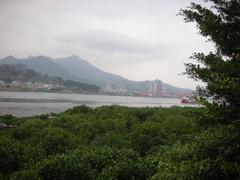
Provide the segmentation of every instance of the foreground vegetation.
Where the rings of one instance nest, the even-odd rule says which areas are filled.
[[[94,109],[84,106],[79,106],[59,114],[44,115],[32,118],[16,118],[10,115],[0,116],[0,123],[10,126],[0,129],[0,179],[99,179],[218,179],[236,179],[240,178],[240,144],[239,121],[233,121],[227,124],[219,124],[209,121],[209,123],[204,122],[205,109],[201,108],[182,108],[178,107],[166,108],[132,108],[117,106],[104,106]]]

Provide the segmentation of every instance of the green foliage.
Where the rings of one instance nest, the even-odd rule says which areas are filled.
[[[237,179],[240,173],[239,168],[240,163],[239,148],[239,122],[235,121],[229,125],[220,125],[216,127],[203,126],[194,118],[193,114],[201,116],[206,111],[202,108],[181,108],[177,107],[169,108],[132,108],[117,106],[104,106],[93,109],[85,106],[79,106],[68,110],[62,113],[56,114],[52,117],[44,120],[38,117],[34,118],[16,118],[12,116],[2,116],[0,120],[15,127],[0,130],[0,174],[3,179],[78,179],[160,179],[208,179],[209,176],[212,179]]]
[[[180,14],[184,16],[186,22],[197,22],[197,27],[202,35],[207,38],[215,45],[216,51],[208,54],[200,53],[193,53],[192,59],[197,61],[197,64],[190,63],[186,64],[186,74],[196,80],[200,80],[206,84],[206,87],[199,87],[198,89],[199,101],[208,108],[210,119],[215,119],[215,121],[224,122],[228,122],[240,118],[240,38],[240,0],[210,0],[207,2],[211,2],[211,8],[204,7],[193,2],[188,9],[182,10]],[[212,102],[207,101],[208,98],[213,98]]]
[[[0,169],[2,174],[7,174],[11,173],[15,171],[18,171],[20,167],[18,159],[19,149],[19,143],[18,143],[11,138],[12,137],[6,136],[1,136],[0,147]]]
[[[39,163],[34,167],[26,172],[18,174],[18,178],[24,178],[32,173],[32,176],[37,176],[43,179],[137,179],[146,178],[144,172],[144,165],[140,158],[138,154],[132,150],[124,149],[119,149],[111,148],[104,146],[100,147],[90,146],[79,148],[73,151],[63,155],[59,155],[46,159]]]
[[[83,105],[79,106],[77,106],[72,108],[72,109],[67,110],[66,112],[71,114],[82,113],[86,113],[92,110],[91,109],[91,108],[87,106]]]
[[[50,127],[52,128],[46,128],[41,132],[42,134],[41,144],[43,149],[45,150],[47,155],[49,155],[59,153],[63,153],[77,146],[77,141],[75,136],[71,133],[66,130],[60,129],[61,128],[56,128]]]
[[[162,128],[160,123],[146,122],[145,123],[139,124],[135,126],[130,134],[130,136],[133,148],[137,151],[144,155],[145,154],[147,154],[149,150],[150,150],[154,147],[159,145],[166,144],[168,143],[167,136]]]
[[[197,135],[193,137],[192,141],[188,143],[178,143],[171,147],[167,147],[159,153],[159,159],[158,172],[153,179],[177,179],[175,178],[184,179],[238,179],[240,174],[240,170],[239,166],[240,160],[240,147],[239,142],[240,134],[235,126],[231,125],[225,126],[212,128]]]
[[[22,122],[18,120],[20,119],[13,117],[15,116],[9,115],[11,114],[7,114],[5,115],[1,115],[0,118],[0,123],[3,123],[9,125],[15,125],[20,123]]]

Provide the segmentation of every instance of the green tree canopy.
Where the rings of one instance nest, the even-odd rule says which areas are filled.
[[[215,45],[215,51],[207,54],[201,53],[194,53],[191,58],[192,59],[197,61],[197,63],[187,63],[185,73],[195,80],[200,80],[206,84],[206,86],[197,88],[200,102],[206,105],[215,119],[225,121],[226,118],[232,120],[240,117],[240,0],[207,0],[207,7],[192,2],[189,8],[180,11],[180,14],[183,15],[186,22],[196,22],[196,23],[201,35],[205,37]],[[213,98],[211,102],[207,101],[207,98]]]

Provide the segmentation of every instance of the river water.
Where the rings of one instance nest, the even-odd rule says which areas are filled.
[[[183,106],[194,106],[192,105],[186,105],[180,103],[180,99],[176,98],[167,98],[161,97],[157,98],[143,97],[117,96],[96,95],[76,94],[57,93],[37,92],[22,92],[4,91],[0,91],[0,114],[12,114],[19,117],[24,116],[31,116],[53,112],[61,112],[69,108],[80,105],[86,105],[91,107],[95,107],[105,105],[119,105],[133,107],[160,107]]]

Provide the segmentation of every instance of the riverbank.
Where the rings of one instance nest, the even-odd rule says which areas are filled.
[[[41,114],[54,112],[55,113],[61,112],[69,108],[80,105],[86,105],[92,107],[98,107],[104,105],[119,105],[131,107],[157,107],[188,106],[196,107],[196,105],[186,104],[182,104],[179,99],[175,98],[162,98],[141,97],[119,96],[93,95],[79,94],[52,93],[42,92],[18,92],[0,91],[0,113],[5,114],[12,114],[19,117],[26,116],[32,116]]]
[[[0,91],[6,92],[10,91],[11,92],[41,92],[54,93],[58,93],[73,94],[77,94],[75,93],[82,94],[96,94],[98,93],[94,93],[79,91],[63,90],[46,89],[34,89],[24,88],[20,88],[6,87],[8,88],[4,87],[0,87]]]

